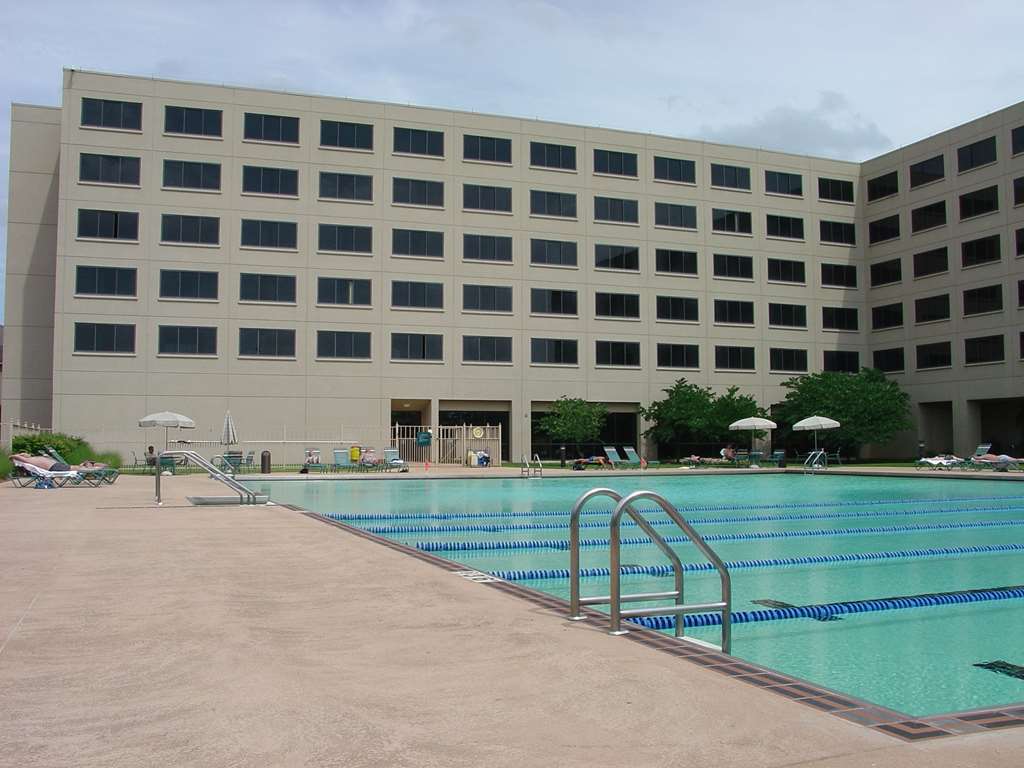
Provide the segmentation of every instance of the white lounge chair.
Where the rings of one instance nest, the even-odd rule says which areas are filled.
[[[11,461],[14,467],[23,471],[24,474],[13,473],[12,480],[15,485],[22,487],[62,487],[67,484],[77,485],[83,482],[94,487],[98,486],[102,481],[89,479],[76,470],[56,471],[45,470],[15,457],[11,457]]]

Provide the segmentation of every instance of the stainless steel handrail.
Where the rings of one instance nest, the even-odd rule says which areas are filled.
[[[804,463],[804,467],[805,471],[813,471],[819,469],[827,468],[828,462],[827,453],[822,448],[809,454]]]
[[[161,452],[157,457],[155,468],[155,490],[157,504],[162,503],[161,492],[162,457],[180,457],[192,462],[208,472],[212,478],[221,482],[239,494],[240,504],[256,504],[256,494],[212,464],[199,454],[190,450],[175,450]]]
[[[570,589],[570,614],[569,619],[575,621],[584,620],[588,618],[580,613],[581,602],[580,593],[580,547],[579,543],[580,535],[580,517],[582,510],[591,499],[601,496],[611,498],[617,503],[621,500],[622,496],[613,490],[606,488],[595,488],[582,494],[573,505],[570,515],[570,565],[569,569]]]

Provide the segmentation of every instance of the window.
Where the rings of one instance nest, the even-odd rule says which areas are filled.
[[[463,207],[468,210],[511,212],[512,208],[512,188],[477,185],[473,184],[463,184]]]
[[[409,360],[434,361],[443,361],[443,336],[438,334],[391,333],[391,359],[395,361]]]
[[[417,180],[397,177],[393,179],[393,203],[401,204],[427,206],[440,208],[444,206],[444,182]]]
[[[960,195],[960,216],[961,220],[990,213],[998,210],[998,186],[992,186]]]
[[[805,284],[805,266],[803,262],[790,260],[772,258],[768,258],[767,263],[768,277],[768,281],[773,282],[785,282],[799,284]]]
[[[471,135],[464,135],[464,160],[468,160],[512,164],[511,153],[511,140],[507,138],[499,138]]]
[[[158,355],[196,355],[215,356],[217,352],[217,327],[177,326],[166,326],[160,325],[158,329]]]
[[[892,349],[876,350],[873,353],[873,366],[877,369],[884,372],[899,372],[905,370],[904,355],[904,349],[901,347]]]
[[[945,201],[941,200],[934,203],[911,210],[911,227],[913,234],[922,231],[945,225],[947,221]]]
[[[164,160],[163,167],[163,188],[190,189],[219,191],[221,187],[221,167],[219,163],[210,163],[174,160]]]
[[[721,254],[716,253],[713,257],[713,272],[715,277],[719,277],[739,279],[753,279],[753,258],[748,256]]]
[[[750,168],[711,163],[711,186],[746,190],[751,190],[750,173]]]
[[[137,131],[141,131],[142,103],[90,98],[83,98],[81,110],[81,126]]]
[[[807,350],[801,349],[779,348],[770,348],[769,352],[770,360],[770,369],[774,372],[807,372],[808,368],[808,355]]]
[[[903,326],[903,304],[899,302],[892,304],[877,306],[872,308],[872,330],[881,330]]]
[[[951,342],[942,342],[918,345],[916,349],[918,369],[943,368],[952,366],[951,351]]]
[[[939,155],[932,158],[910,165],[909,172],[911,189],[936,181],[943,179],[945,175],[944,170],[944,155]]]
[[[677,274],[698,275],[697,252],[657,248],[656,253],[656,272]]]
[[[1024,255],[1024,228],[1016,230],[1015,234],[1016,248],[1016,255],[1020,256]]]
[[[1011,134],[1012,154],[1016,155],[1024,152],[1024,125],[1016,128],[1012,129]]]
[[[594,172],[597,173],[637,177],[637,155],[633,153],[594,149]]]
[[[963,291],[963,314],[966,316],[1003,311],[1002,285],[997,284]]]
[[[299,118],[295,117],[250,113],[246,112],[244,116],[244,140],[299,144]]]
[[[898,213],[884,218],[869,222],[869,243],[873,244],[897,238],[900,236],[900,221]]]
[[[559,290],[553,289],[531,288],[531,313],[538,314],[555,314],[576,316],[577,312],[577,292],[573,290]]]
[[[113,324],[76,322],[74,333],[74,352],[96,353],[133,354],[135,350],[135,326],[130,324]]]
[[[318,227],[318,250],[334,252],[363,253],[372,253],[372,228],[367,226],[325,224],[321,223]]]
[[[578,340],[562,339],[531,338],[531,363],[535,364],[558,365],[570,365],[574,366],[578,364]]]
[[[714,299],[714,323],[754,325],[754,307],[753,302],[743,301]]]
[[[361,306],[371,307],[371,280],[365,279],[329,277],[318,277],[317,284],[317,303],[325,305]]]
[[[620,318],[639,319],[640,314],[639,305],[639,295],[601,292],[595,292],[595,313],[598,318]]]
[[[638,223],[638,202],[634,200],[600,197],[594,197],[594,218],[598,221],[606,221],[618,223]]]
[[[470,234],[463,234],[463,259],[468,260],[474,260],[508,262],[512,262],[512,238],[507,236],[497,236]]]
[[[463,311],[508,313],[512,313],[512,286],[493,286],[464,284],[463,289]]]
[[[639,342],[607,341],[597,340],[596,345],[596,366],[640,367],[640,346]]]
[[[639,271],[639,248],[635,246],[596,244],[595,249],[595,268],[602,269],[633,271]]]
[[[239,328],[239,355],[249,357],[272,357],[295,358],[295,329]]]
[[[658,320],[682,322],[699,322],[698,298],[667,296],[656,296],[656,316]]]
[[[83,238],[138,241],[138,212],[111,211],[84,209],[79,209],[77,236]]]
[[[1018,308],[1024,307],[1024,280],[1019,280],[1017,286],[1018,284]]]
[[[160,270],[159,281],[159,297],[165,299],[185,299],[218,300],[218,272],[174,270]]]
[[[576,170],[576,150],[574,146],[535,142],[530,142],[530,166],[567,170]]]
[[[370,350],[371,336],[370,332],[339,331],[317,330],[317,358],[326,359],[350,359],[367,360],[371,358]]]
[[[819,191],[819,198],[822,200],[851,203],[854,203],[854,182],[846,180],[841,180],[819,177],[818,181]]]
[[[294,304],[296,300],[296,279],[294,275],[284,275],[245,273],[240,274],[240,301],[284,303]]]
[[[325,199],[372,201],[372,176],[366,175],[344,173],[320,172],[319,179],[319,197]]]
[[[914,254],[913,260],[914,268],[914,277],[919,278],[935,274],[944,273],[948,271],[948,251],[946,245],[942,247]]]
[[[161,218],[161,243],[168,243],[210,245],[219,245],[219,219],[215,217],[206,217],[175,214],[163,214]]]
[[[691,160],[654,156],[654,178],[658,180],[692,184],[695,184],[695,162]]]
[[[825,350],[823,357],[823,370],[827,372],[835,372],[856,373],[860,370],[859,357],[859,352],[851,351]]]
[[[297,248],[297,224],[293,222],[270,221],[242,219],[241,224],[241,246],[245,247],[293,250]]]
[[[961,247],[962,253],[962,264],[964,268],[1001,260],[1000,241],[1000,236],[997,234],[962,243]]]
[[[394,153],[401,153],[440,157],[444,157],[444,133],[440,131],[394,127]]]
[[[755,370],[755,351],[753,347],[722,346],[715,346],[715,369],[746,370],[751,371]]]
[[[655,202],[655,225],[674,228],[697,229],[696,206],[690,205],[684,205]]]
[[[110,155],[103,155],[83,153],[80,156],[80,182],[85,182],[117,185],[138,186],[140,182],[140,158]]]
[[[391,306],[399,308],[430,309],[443,309],[443,284],[395,280],[391,282],[392,288],[392,297]]]
[[[1024,204],[1024,176],[1014,179],[1013,184],[1013,200],[1014,206],[1018,206]]]
[[[965,338],[965,354],[964,363],[967,365],[998,362],[1002,362],[1005,358],[1004,345],[1004,338],[1002,334],[971,338]]]
[[[136,297],[137,270],[133,268],[125,268],[86,266],[78,265],[76,269],[75,294],[80,295]]]
[[[824,243],[832,243],[852,246],[856,244],[855,224],[851,222],[841,222],[820,220],[820,241]]]
[[[291,169],[251,166],[243,166],[243,193],[287,196],[298,197],[298,170]]]
[[[802,175],[775,171],[765,171],[765,191],[768,193],[801,197],[803,193],[802,188]]]
[[[769,325],[773,326],[803,328],[807,328],[807,315],[806,306],[789,304],[769,303],[768,307],[769,313]]]
[[[766,228],[767,236],[774,237],[803,240],[804,236],[804,223],[802,218],[768,214],[766,218]]]
[[[728,210],[722,209],[712,209],[712,229],[717,232],[748,234],[752,234],[752,222],[750,212]]]
[[[444,258],[444,232],[401,229],[392,229],[392,251],[393,255],[435,258]]]
[[[958,160],[958,171],[961,173],[995,162],[997,158],[996,149],[996,139],[994,136],[973,143],[957,149]]]
[[[867,192],[868,202],[898,194],[898,174],[895,170],[881,176],[867,180]]]
[[[576,195],[572,193],[549,192],[537,190],[530,190],[530,215],[539,215],[572,218],[577,217],[577,206]]]
[[[950,319],[950,298],[948,294],[936,295],[938,296],[927,297],[915,300],[915,323],[925,323],[946,320]]]
[[[531,263],[537,265],[562,266],[577,266],[577,243],[572,241],[561,241],[538,239],[531,239]]]
[[[215,109],[206,109],[167,105],[165,111],[164,133],[211,137],[222,137],[222,111]]]
[[[870,279],[871,287],[877,287],[900,282],[902,278],[901,267],[901,259],[898,258],[876,263],[870,266]]]
[[[830,330],[835,330],[854,331],[858,330],[858,310],[855,308],[843,307],[822,307],[822,323],[823,329]]]
[[[369,124],[324,120],[320,120],[320,146],[325,147],[364,150],[372,151],[374,142],[374,126]]]
[[[476,336],[463,336],[463,362],[512,363],[512,337]]]
[[[657,362],[657,368],[688,369],[699,369],[699,346],[692,344],[680,344],[658,343],[656,348]]]
[[[857,267],[854,265],[836,264],[821,264],[821,278],[823,287],[830,287],[853,288],[857,288]]]

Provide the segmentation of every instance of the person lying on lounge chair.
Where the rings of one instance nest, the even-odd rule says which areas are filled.
[[[577,470],[583,470],[587,466],[595,464],[603,468],[609,463],[604,456],[596,456],[584,457],[581,455],[573,461],[572,469]]]
[[[1006,454],[997,454],[988,453],[978,456],[971,457],[971,461],[979,464],[1005,466],[1010,465],[1019,465],[1024,459],[1012,457]]]
[[[10,455],[10,458],[32,465],[49,472],[64,472],[71,471],[72,467],[62,462],[59,462],[47,456],[33,456],[23,452]]]

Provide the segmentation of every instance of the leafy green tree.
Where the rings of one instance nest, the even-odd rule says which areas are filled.
[[[738,394],[738,387],[732,386],[724,393],[714,399],[710,421],[710,426],[714,431],[710,437],[712,441],[728,442],[736,440],[737,433],[729,429],[730,424],[741,419],[751,417],[767,417],[764,409],[760,407],[752,396]],[[758,431],[754,434],[758,437],[763,436],[763,432]]]
[[[785,400],[774,408],[774,413],[779,419],[790,425],[812,415],[826,416],[840,422],[841,428],[819,432],[819,446],[831,450],[840,449],[846,453],[856,453],[861,445],[888,442],[900,432],[911,428],[909,397],[895,381],[888,379],[877,369],[862,368],[858,374],[823,372],[797,377],[782,383],[788,390]]]
[[[551,409],[541,417],[539,426],[555,441],[571,443],[578,448],[579,444],[598,440],[607,418],[607,409],[604,404],[591,402],[578,398],[563,396],[552,403]]]
[[[729,430],[729,423],[751,416],[765,416],[764,411],[752,396],[739,394],[738,387],[730,387],[723,395],[716,395],[711,388],[698,386],[681,378],[665,391],[666,398],[652,403],[648,408],[642,409],[642,416],[653,424],[645,433],[660,443],[685,442],[728,442],[735,439],[735,434]]]

